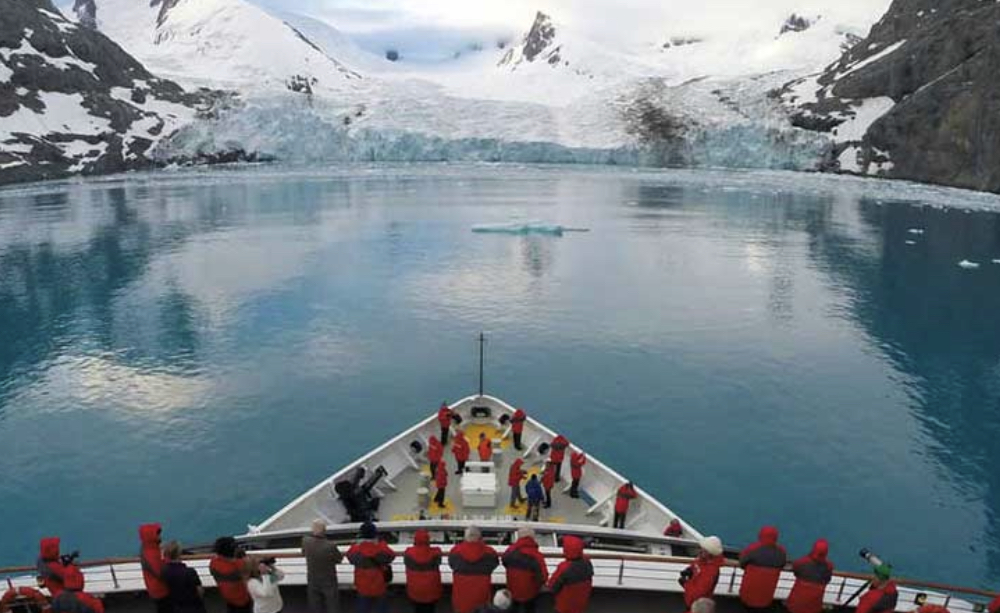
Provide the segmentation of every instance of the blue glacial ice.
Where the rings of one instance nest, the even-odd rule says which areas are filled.
[[[589,232],[589,228],[572,227],[535,221],[517,222],[486,224],[478,224],[472,227],[472,232],[477,233],[520,235],[526,235],[535,234],[539,235],[560,236],[570,232]]]

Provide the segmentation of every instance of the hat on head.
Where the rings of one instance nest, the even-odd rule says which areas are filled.
[[[715,556],[722,555],[723,551],[723,545],[720,538],[716,536],[710,536],[702,539],[699,544],[702,550],[711,555]]]
[[[366,521],[361,525],[360,532],[360,537],[363,539],[375,539],[377,536],[377,531],[376,527],[374,523],[370,521]]]
[[[892,566],[888,564],[883,563],[878,565],[874,567],[874,573],[876,577],[880,580],[884,581],[890,579],[892,575]]]

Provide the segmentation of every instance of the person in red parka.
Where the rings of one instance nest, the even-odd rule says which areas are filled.
[[[819,539],[815,543],[809,555],[796,560],[793,564],[793,569],[796,579],[785,605],[789,613],[821,613],[823,609],[823,599],[826,587],[832,579],[834,567],[832,563],[827,559],[829,548],[828,542],[824,539]]]
[[[555,610],[559,613],[584,613],[589,602],[594,572],[591,561],[583,555],[584,543],[580,538],[570,535],[563,537],[563,551],[565,560],[561,562],[549,580],[549,586],[555,597]]]
[[[545,492],[545,499],[544,508],[551,508],[552,504],[552,489],[554,488],[556,480],[556,470],[555,465],[550,461],[545,468],[542,477],[542,486]]]
[[[679,519],[675,518],[670,521],[664,531],[664,536],[670,537],[674,537],[674,538],[683,536],[683,528],[681,524]]]
[[[370,521],[362,524],[360,531],[361,541],[351,546],[345,556],[354,567],[354,579],[359,611],[367,611],[376,610],[384,613],[389,605],[386,598],[388,587],[386,579],[386,570],[396,555],[386,542],[378,540],[378,535],[376,525]]]
[[[891,568],[883,563],[874,569],[875,576],[871,583],[870,589],[861,598],[856,609],[856,613],[892,613],[896,608],[898,601],[898,592],[896,584],[891,578]]]
[[[535,613],[537,599],[548,578],[548,570],[545,558],[540,552],[534,532],[531,528],[525,527],[517,531],[517,540],[507,548],[502,557],[502,562],[506,570],[507,587],[515,604],[515,610],[522,610],[526,613]]]
[[[524,460],[518,456],[511,465],[508,476],[508,485],[510,488],[510,506],[515,507],[525,500],[521,493],[521,481],[525,478],[527,473],[523,468]]]
[[[614,521],[613,528],[625,529],[626,525],[626,519],[630,504],[633,499],[637,498],[638,495],[632,482],[627,482],[618,489],[614,509]]]
[[[139,556],[144,581],[149,597],[154,602],[157,613],[172,613],[173,607],[169,599],[169,589],[162,577],[163,566],[165,562],[161,548],[161,527],[159,523],[143,524],[139,528],[139,534],[141,545]]]
[[[440,428],[440,439],[443,446],[448,444],[450,428],[452,423],[453,414],[446,402],[443,402],[438,411],[437,418]]]
[[[1000,613],[1000,596],[999,596],[991,602],[988,606],[988,613]]]
[[[586,455],[582,452],[572,452],[570,458],[571,475],[572,483],[571,481],[570,496],[573,498],[579,498],[579,487],[583,474],[583,468],[587,461]]]
[[[479,437],[478,448],[478,455],[481,462],[487,462],[491,461],[493,452],[492,447],[492,441],[486,436],[485,432],[481,432]]]
[[[519,451],[523,450],[522,440],[524,425],[527,418],[525,411],[519,408],[515,410],[515,411],[511,419],[511,428],[513,436],[514,448]]]
[[[723,555],[723,544],[717,536],[709,536],[700,541],[701,552],[692,564],[681,573],[680,582],[684,591],[684,602],[689,609],[698,600],[702,598],[712,598],[719,579],[720,571],[725,563]]]
[[[252,613],[252,601],[247,586],[247,580],[249,576],[246,559],[242,557],[234,537],[227,536],[218,538],[213,547],[215,555],[211,559],[209,565],[209,571],[216,583],[220,594],[225,602],[228,613]]]
[[[434,501],[437,506],[441,508],[445,507],[446,490],[448,482],[448,469],[445,461],[438,463],[435,476],[435,483],[437,490]]]
[[[465,472],[465,464],[469,459],[471,451],[470,445],[463,432],[460,431],[456,433],[452,446],[452,450],[457,462],[457,469],[455,474],[461,474]]]
[[[430,546],[430,536],[426,530],[417,530],[414,535],[414,545],[404,551],[404,560],[406,571],[407,596],[414,605],[414,613],[433,613],[437,602],[442,597],[443,591],[440,567],[442,559],[442,552],[440,548]]]
[[[430,473],[432,477],[436,475],[437,471],[437,465],[442,461],[444,454],[444,447],[438,438],[432,435],[429,439],[427,455],[430,468]]]
[[[570,444],[568,439],[559,433],[551,442],[551,448],[549,456],[549,460],[555,464],[555,475],[556,481],[561,481],[561,467],[564,460],[566,451]]]
[[[449,553],[448,560],[453,573],[452,605],[456,613],[472,613],[477,608],[489,604],[491,597],[491,577],[493,572],[499,565],[498,553],[491,547],[483,543],[479,528],[471,526],[466,529],[464,541],[454,546]]]
[[[740,553],[740,565],[744,570],[740,591],[740,599],[747,609],[766,609],[772,605],[776,588],[782,571],[787,562],[787,554],[785,548],[778,544],[779,531],[770,525],[760,529],[758,542],[751,544]]]
[[[63,575],[65,568],[60,561],[60,537],[47,537],[40,540],[40,555],[37,561],[38,581],[40,586],[45,587],[53,598],[59,595],[63,588]]]
[[[75,566],[70,565],[65,567],[62,573],[63,589],[58,596],[53,599],[51,606],[51,613],[104,613],[104,606],[101,600],[83,591],[85,582],[82,572]]]

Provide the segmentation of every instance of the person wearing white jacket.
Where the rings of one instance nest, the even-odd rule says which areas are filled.
[[[278,584],[284,577],[284,573],[274,566],[274,558],[262,561],[252,566],[250,578],[247,583],[248,590],[253,600],[253,613],[280,613],[283,607],[283,603]]]

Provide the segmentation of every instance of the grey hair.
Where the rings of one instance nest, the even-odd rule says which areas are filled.
[[[694,602],[691,608],[691,613],[714,613],[716,608],[715,601],[709,598],[700,598]]]
[[[494,607],[503,611],[509,610],[513,601],[511,592],[506,589],[500,589],[494,594],[493,603]]]
[[[466,528],[464,535],[464,540],[468,542],[473,542],[480,541],[482,537],[481,530],[476,526],[470,526]]]
[[[321,536],[325,535],[327,529],[327,525],[322,519],[317,519],[312,522],[311,531],[314,536]]]
[[[518,539],[525,538],[535,538],[535,531],[531,527],[525,526],[517,529],[516,535]]]

